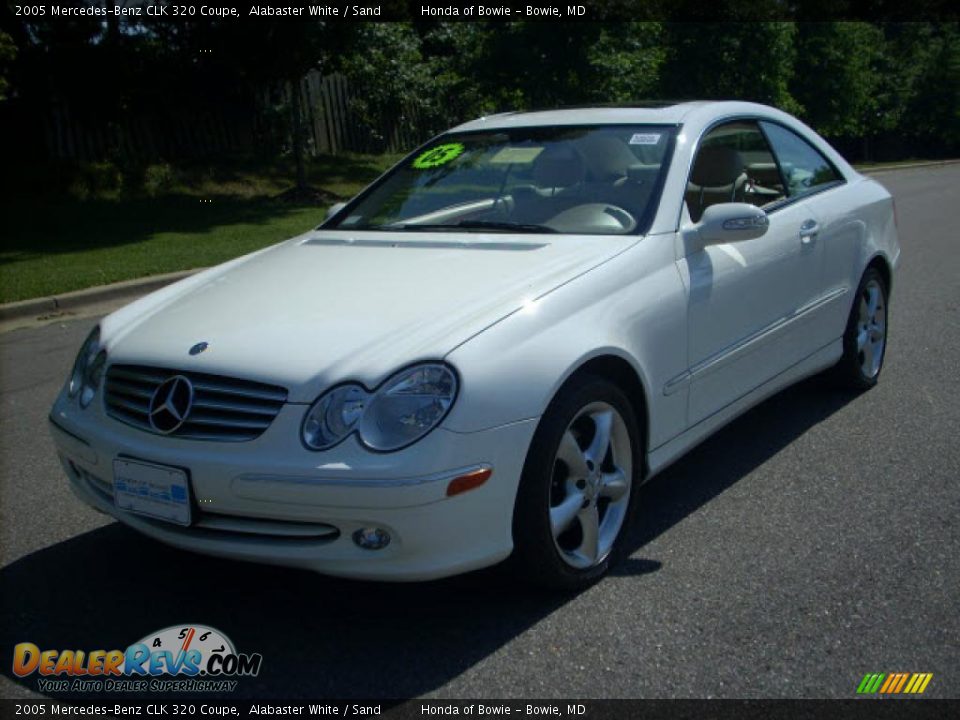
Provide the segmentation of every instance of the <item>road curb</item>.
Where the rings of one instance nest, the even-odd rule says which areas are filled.
[[[189,270],[150,276],[80,290],[57,295],[8,303],[0,305],[0,322],[28,318],[36,318],[51,314],[77,310],[102,302],[146,294],[194,274],[205,268],[197,268]]]
[[[951,160],[931,161],[924,161],[913,163],[897,165],[882,166],[874,168],[854,168],[862,174],[873,174],[919,168],[941,166],[951,165],[960,163],[960,159],[949,159]]]
[[[69,311],[74,311],[106,301],[146,294],[194,274],[206,268],[198,268],[189,270],[145,277],[61,294],[54,296],[30,299],[0,305],[0,322],[33,318]],[[858,169],[861,174],[873,174],[918,168],[950,165],[960,163],[960,158],[940,161],[928,161],[882,167]]]

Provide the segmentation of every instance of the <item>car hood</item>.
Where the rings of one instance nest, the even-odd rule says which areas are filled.
[[[637,241],[638,237],[417,233],[356,233],[317,231],[211,269],[154,293],[111,315],[103,324],[103,335],[112,363],[133,363],[233,376],[283,385],[289,389],[291,402],[310,402],[328,385],[352,378],[372,387],[402,366],[423,359],[440,359],[461,343],[535,299],[613,257]],[[209,344],[204,352],[190,356],[189,349],[201,341]]]

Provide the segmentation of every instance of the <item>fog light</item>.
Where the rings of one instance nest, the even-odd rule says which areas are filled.
[[[353,540],[359,547],[370,550],[378,550],[387,546],[391,539],[389,534],[386,530],[379,528],[363,528],[353,532]]]

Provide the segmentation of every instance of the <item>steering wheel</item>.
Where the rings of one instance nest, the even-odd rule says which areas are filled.
[[[635,230],[637,222],[633,215],[622,207],[606,203],[589,203],[569,208],[561,212],[549,219],[543,224],[559,232],[567,233],[598,234],[625,234]]]

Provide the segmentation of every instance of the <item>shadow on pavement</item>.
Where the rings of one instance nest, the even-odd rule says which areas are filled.
[[[336,580],[305,572],[238,563],[181,552],[153,542],[116,523],[28,555],[0,570],[0,645],[6,658],[0,669],[13,680],[10,654],[15,643],[29,641],[45,649],[121,649],[151,632],[172,625],[191,622],[209,625],[226,632],[241,652],[261,652],[264,658],[260,676],[242,681],[232,697],[279,698],[409,698],[427,693],[446,684],[567,603],[573,596],[527,590],[493,569],[447,580],[420,584],[382,584]],[[775,396],[713,437],[644,488],[640,514],[628,539],[634,552],[728,488],[804,432],[845,405],[853,397],[832,391],[816,378]],[[660,562],[633,556],[613,571],[614,576],[639,576],[659,570]],[[25,682],[36,689],[36,675]]]

